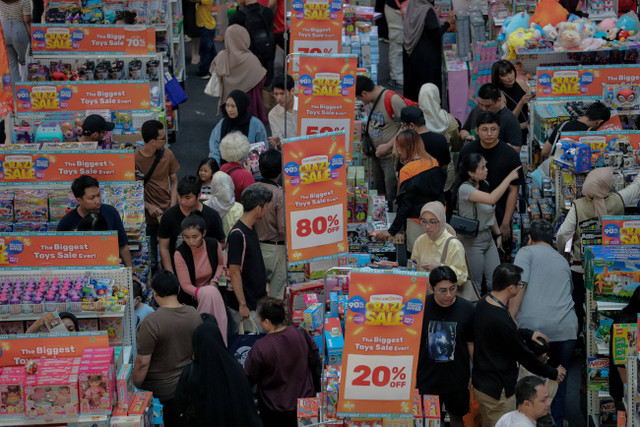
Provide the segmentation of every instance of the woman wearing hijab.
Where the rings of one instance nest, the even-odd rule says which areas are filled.
[[[436,159],[426,152],[421,138],[418,133],[413,130],[404,130],[396,138],[395,146],[400,162],[404,164],[399,173],[399,188],[397,198],[398,207],[395,219],[388,231],[381,231],[376,234],[376,240],[388,240],[402,229],[404,229],[408,219],[420,217],[420,210],[425,203],[432,201],[444,201],[444,195],[443,191],[446,175]],[[412,226],[407,224],[407,249],[411,252],[417,233],[413,233]]]
[[[177,412],[181,414],[185,425],[194,426],[243,426],[256,427],[262,425],[253,401],[252,393],[242,367],[227,349],[215,318],[207,316],[205,321],[194,330],[193,337],[193,362],[184,368],[177,386],[174,400]]]
[[[442,85],[442,36],[454,21],[455,15],[453,9],[445,23],[441,25],[431,0],[414,0],[409,2],[404,22],[404,44],[403,61],[404,83],[404,96],[413,100],[417,100],[421,86],[425,83],[430,82],[434,84],[440,89]]]
[[[467,281],[468,273],[463,244],[455,236],[455,231],[446,222],[444,205],[438,201],[425,204],[422,208],[420,214],[420,223],[425,233],[417,238],[414,244],[411,258],[421,270],[430,271],[441,265],[444,251],[444,264],[454,270],[458,279],[457,285],[461,286]]]
[[[224,36],[225,49],[220,52],[214,59],[209,72],[217,74],[220,79],[221,87],[220,107],[223,107],[222,103],[227,100],[232,91],[239,90],[248,94],[250,101],[248,108],[249,113],[259,119],[263,123],[267,123],[267,117],[262,104],[261,91],[266,79],[266,69],[261,65],[260,61],[250,50],[250,36],[246,29],[240,25],[236,24],[228,27]]]
[[[212,179],[211,186],[212,192],[211,197],[204,203],[209,207],[215,210],[219,215],[222,221],[224,232],[226,236],[243,213],[243,208],[241,204],[235,201],[235,187],[233,181],[229,175],[220,171],[215,173]]]
[[[222,166],[219,146],[222,139],[231,132],[240,132],[247,137],[250,143],[261,142],[267,143],[268,139],[265,127],[259,119],[253,116],[249,110],[250,101],[248,95],[241,90],[232,90],[226,99],[222,113],[223,118],[218,122],[211,135],[209,143],[210,150],[209,157],[215,158],[218,163]]]
[[[595,222],[601,225],[602,217],[606,215],[623,215],[625,205],[640,197],[640,175],[627,187],[616,193],[611,191],[613,180],[613,170],[609,167],[592,169],[586,177],[582,189],[582,197],[575,200],[570,209],[556,236],[557,248],[561,253],[570,252],[573,287],[573,297],[580,326],[578,330],[582,330],[582,324],[585,314],[583,306],[585,294],[584,277],[584,271],[582,263],[581,244],[579,225],[584,223]],[[567,242],[573,238],[571,249],[566,247]]]

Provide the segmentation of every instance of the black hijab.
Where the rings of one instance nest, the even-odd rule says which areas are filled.
[[[252,426],[263,426],[254,404],[250,387],[242,367],[225,346],[217,322],[213,316],[207,316],[204,322],[196,328],[193,335],[194,362],[184,369],[177,387],[175,397],[176,409],[181,413],[191,413],[192,417],[184,421],[189,425],[196,426]]]
[[[231,119],[228,115],[225,107],[222,108],[223,122],[221,128],[221,139],[225,137],[229,132],[239,131],[248,137],[250,124],[252,116],[248,110],[250,105],[250,101],[249,96],[244,92],[238,89],[231,91],[227,99],[232,98],[236,104],[238,115],[235,119]]]

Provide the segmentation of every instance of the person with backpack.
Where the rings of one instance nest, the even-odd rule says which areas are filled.
[[[386,89],[381,86],[376,86],[372,80],[366,76],[358,75],[356,79],[356,97],[366,105],[371,104],[369,117],[363,130],[363,140],[362,144],[364,154],[372,158],[372,165],[374,185],[379,195],[385,195],[391,211],[397,194],[397,178],[392,153],[396,137],[401,130],[401,124],[394,119],[401,116],[401,110],[408,105],[418,105],[395,92]]]
[[[251,40],[250,49],[253,54],[257,56],[263,67],[267,70],[266,77],[265,86],[270,86],[274,73],[274,68],[275,50],[276,46],[273,34],[274,18],[274,14],[273,10],[260,4],[257,0],[242,0],[238,2],[238,8],[233,16],[230,17],[229,25],[237,24],[242,26],[248,31]]]

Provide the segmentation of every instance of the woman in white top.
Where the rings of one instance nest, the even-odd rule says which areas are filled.
[[[492,291],[492,276],[495,269],[500,263],[497,247],[501,247],[502,241],[499,225],[495,218],[495,205],[508,188],[510,183],[518,177],[518,171],[521,166],[513,170],[501,183],[497,188],[488,193],[487,172],[486,161],[479,153],[471,153],[459,161],[458,176],[454,188],[457,195],[457,203],[458,215],[468,218],[475,219],[479,222],[477,237],[460,237],[468,257],[471,278],[478,289],[480,289],[484,273],[487,292]],[[491,231],[497,236],[497,242],[494,242]]]
[[[31,0],[0,0],[0,15],[11,75],[11,83],[15,85],[16,82],[25,80],[25,75],[26,69],[25,65],[27,49],[30,42],[31,26],[31,15],[32,9]]]

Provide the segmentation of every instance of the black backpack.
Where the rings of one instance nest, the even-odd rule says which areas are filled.
[[[265,69],[269,70],[273,63],[275,56],[275,43],[272,30],[273,22],[269,26],[267,18],[264,15],[264,11],[268,9],[261,5],[257,13],[247,13],[246,9],[238,9],[238,12],[243,14],[245,18],[244,22],[244,26],[250,35],[251,39],[250,49],[258,58]]]

